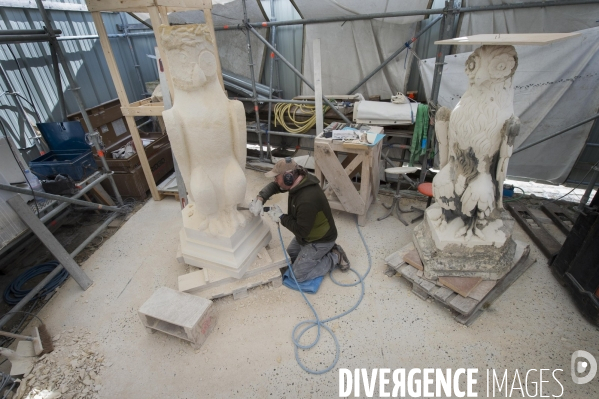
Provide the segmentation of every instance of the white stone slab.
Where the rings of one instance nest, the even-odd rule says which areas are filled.
[[[527,34],[482,34],[462,37],[444,40],[435,41],[434,44],[449,45],[479,45],[477,44],[485,45],[543,45],[570,38],[580,36],[580,33],[572,32],[574,33],[549,33]]]
[[[163,332],[191,342],[194,348],[199,348],[216,324],[216,316],[212,309],[212,304],[210,300],[181,292],[165,287],[160,287],[154,293],[139,309],[138,313],[143,324],[150,330]]]

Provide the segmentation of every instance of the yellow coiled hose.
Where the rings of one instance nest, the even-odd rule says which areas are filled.
[[[315,126],[316,122],[315,105],[301,105],[285,103],[278,103],[275,105],[274,112],[275,117],[274,124],[275,126],[280,125],[288,132],[293,133],[306,133]],[[312,116],[304,121],[300,121],[296,120],[296,113],[298,110],[304,113]],[[292,127],[288,126],[285,121],[286,116],[296,127]],[[323,106],[323,115],[328,111],[329,107],[327,106]]]

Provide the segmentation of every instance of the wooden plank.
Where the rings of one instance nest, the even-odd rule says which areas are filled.
[[[159,192],[156,185],[146,154],[144,150],[137,152],[140,163],[154,201],[160,201],[163,197]],[[135,120],[132,116],[126,116],[125,118],[133,141],[136,148],[144,149],[143,144],[139,134]]]
[[[161,117],[164,110],[164,106],[160,105],[153,105],[151,106],[131,106],[121,107],[121,109],[123,116],[130,116],[134,117],[143,116],[157,116]]]
[[[164,6],[169,8],[194,9],[212,9],[212,0],[154,0],[155,4],[159,6]]]
[[[104,53],[109,70],[122,107],[127,107],[129,103],[125,89],[114,56],[101,15],[99,12],[92,12],[92,15],[100,41],[101,46]]]
[[[462,314],[471,314],[472,310],[476,308],[478,301],[470,298],[465,298],[461,295],[457,295],[447,304],[452,308]]]
[[[323,111],[322,86],[321,63],[321,54],[320,39],[314,39],[312,47],[314,76],[315,98],[315,103],[316,125],[315,124],[316,134],[318,135],[322,134],[324,129],[323,122]]]
[[[322,172],[342,204],[345,211],[356,214],[363,214],[365,204],[358,192],[354,187],[351,181],[345,172],[331,147],[326,143],[315,143],[314,156],[315,154],[315,162],[319,165]]]
[[[363,154],[364,160],[360,173],[360,195],[362,200],[364,204],[363,211],[359,213],[362,215],[366,215],[370,204],[372,188],[371,185],[371,181],[373,177],[371,174],[372,152],[369,148],[369,150]],[[378,179],[378,175],[376,178]]]
[[[550,259],[558,253],[561,248],[561,244],[544,228],[540,220],[529,211],[527,207],[517,202],[505,204],[507,208],[513,216],[536,244],[537,244],[544,254]],[[529,223],[528,219],[533,221]]]
[[[121,0],[86,0],[87,7],[89,12],[110,11],[143,11],[146,7],[154,5],[154,0],[129,0],[125,1]]]
[[[438,279],[440,283],[457,293],[466,298],[474,288],[482,282],[482,278],[478,277],[463,277],[443,276]]]
[[[404,261],[411,265],[419,270],[424,270],[418,251],[414,249],[404,255],[403,258]]]
[[[347,175],[351,178],[355,169],[362,163],[365,161],[365,157],[362,155],[356,155],[350,163],[344,169]]]
[[[34,233],[38,238],[68,272],[83,290],[87,290],[92,285],[92,281],[67,252],[64,248],[48,229],[33,212],[31,208],[27,205],[20,195],[16,194],[6,201],[8,204]]]
[[[572,227],[576,221],[576,218],[570,212],[556,204],[552,202],[546,202],[541,205],[541,208],[545,214],[549,217],[564,234],[568,235]],[[564,223],[568,220],[571,224]]]
[[[204,7],[203,11],[204,13],[206,24],[208,27],[213,41],[214,49],[214,53],[216,61],[217,67],[217,74],[221,87],[224,92],[224,83],[222,73],[220,57],[217,46],[217,43],[215,35],[214,26],[211,10],[211,2],[209,7]]]
[[[496,284],[498,282],[494,280],[484,280],[479,284],[469,293],[469,297],[478,301],[482,300],[491,290]]]
[[[445,303],[448,299],[454,292],[451,290],[445,287],[435,287],[437,288],[431,291],[431,295],[436,299],[440,301]]]
[[[536,262],[536,259],[528,259],[530,251],[530,246],[526,244],[521,256],[514,266],[493,288],[476,306],[469,314],[459,316],[455,317],[457,321],[463,324],[470,325],[476,320],[482,311],[482,309],[489,306],[513,284],[530,266]]]
[[[100,201],[107,205],[112,206],[116,206],[115,202],[112,199],[105,190],[100,184],[98,184],[93,187],[92,187],[91,191],[97,196]]]
[[[171,95],[171,100],[174,104],[174,87],[168,65],[168,60],[166,56],[166,52],[162,45],[162,42],[160,36],[160,31],[159,31],[161,23],[159,11],[157,7],[148,7],[147,11],[149,12],[154,34],[156,40],[157,46],[161,55],[162,67],[163,67],[165,76],[166,76],[169,88],[169,92]]]
[[[158,6],[158,9],[161,20],[161,24],[165,25],[170,26],[170,24],[168,20],[168,15],[167,8],[164,6]]]

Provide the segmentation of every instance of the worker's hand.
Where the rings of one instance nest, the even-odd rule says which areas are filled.
[[[283,211],[281,209],[278,205],[273,205],[267,213],[274,222],[279,223],[280,221],[281,216],[283,215]]]
[[[248,207],[250,212],[255,216],[257,216],[261,214],[263,206],[263,202],[259,199],[256,198],[250,202],[249,207]]]

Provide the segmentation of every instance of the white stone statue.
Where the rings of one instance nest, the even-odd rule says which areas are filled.
[[[186,25],[182,26],[161,26],[161,36],[174,86],[174,103],[172,108],[162,113],[171,145],[188,192],[188,215],[199,230],[206,230],[213,235],[228,235],[245,224],[246,216],[236,210],[236,206],[245,200],[246,180],[244,173],[247,137],[244,108],[240,101],[232,101],[227,98],[219,83],[212,39],[208,28],[204,25]]]
[[[470,85],[453,111],[443,107],[436,112],[435,129],[439,145],[440,170],[433,180],[433,194],[436,202],[426,210],[424,221],[414,229],[414,242],[424,266],[424,277],[429,278],[444,276],[481,277],[487,279],[499,279],[512,267],[517,246],[512,237],[514,220],[503,208],[502,201],[503,185],[515,138],[519,132],[520,122],[514,115],[512,78],[518,65],[517,53],[512,45],[484,45],[473,52],[467,61],[465,71],[469,78]]]
[[[173,108],[162,113],[170,142],[188,193],[188,203],[182,212],[183,228],[180,233],[181,255],[185,263],[194,266],[222,271],[236,278],[242,278],[259,251],[271,240],[270,228],[263,223],[261,218],[246,211],[239,212],[236,206],[244,202],[246,191],[245,165],[247,136],[244,107],[241,102],[229,100],[220,86],[214,49],[209,28],[205,25],[163,26],[159,30],[174,88]]]
[[[514,115],[512,78],[518,64],[517,54],[513,46],[491,46],[479,47],[467,60],[465,71],[469,78],[470,86],[452,112],[444,106],[437,111],[435,129],[439,145],[440,171],[433,180],[433,193],[439,208],[431,218],[442,229],[446,228],[447,222],[458,217],[462,219],[463,225],[456,230],[455,234],[469,239],[473,234],[485,241],[483,230],[491,220],[497,219],[498,213],[493,211],[503,209],[502,202],[503,182],[506,176],[509,158],[512,153],[514,140],[519,131],[519,120]]]

